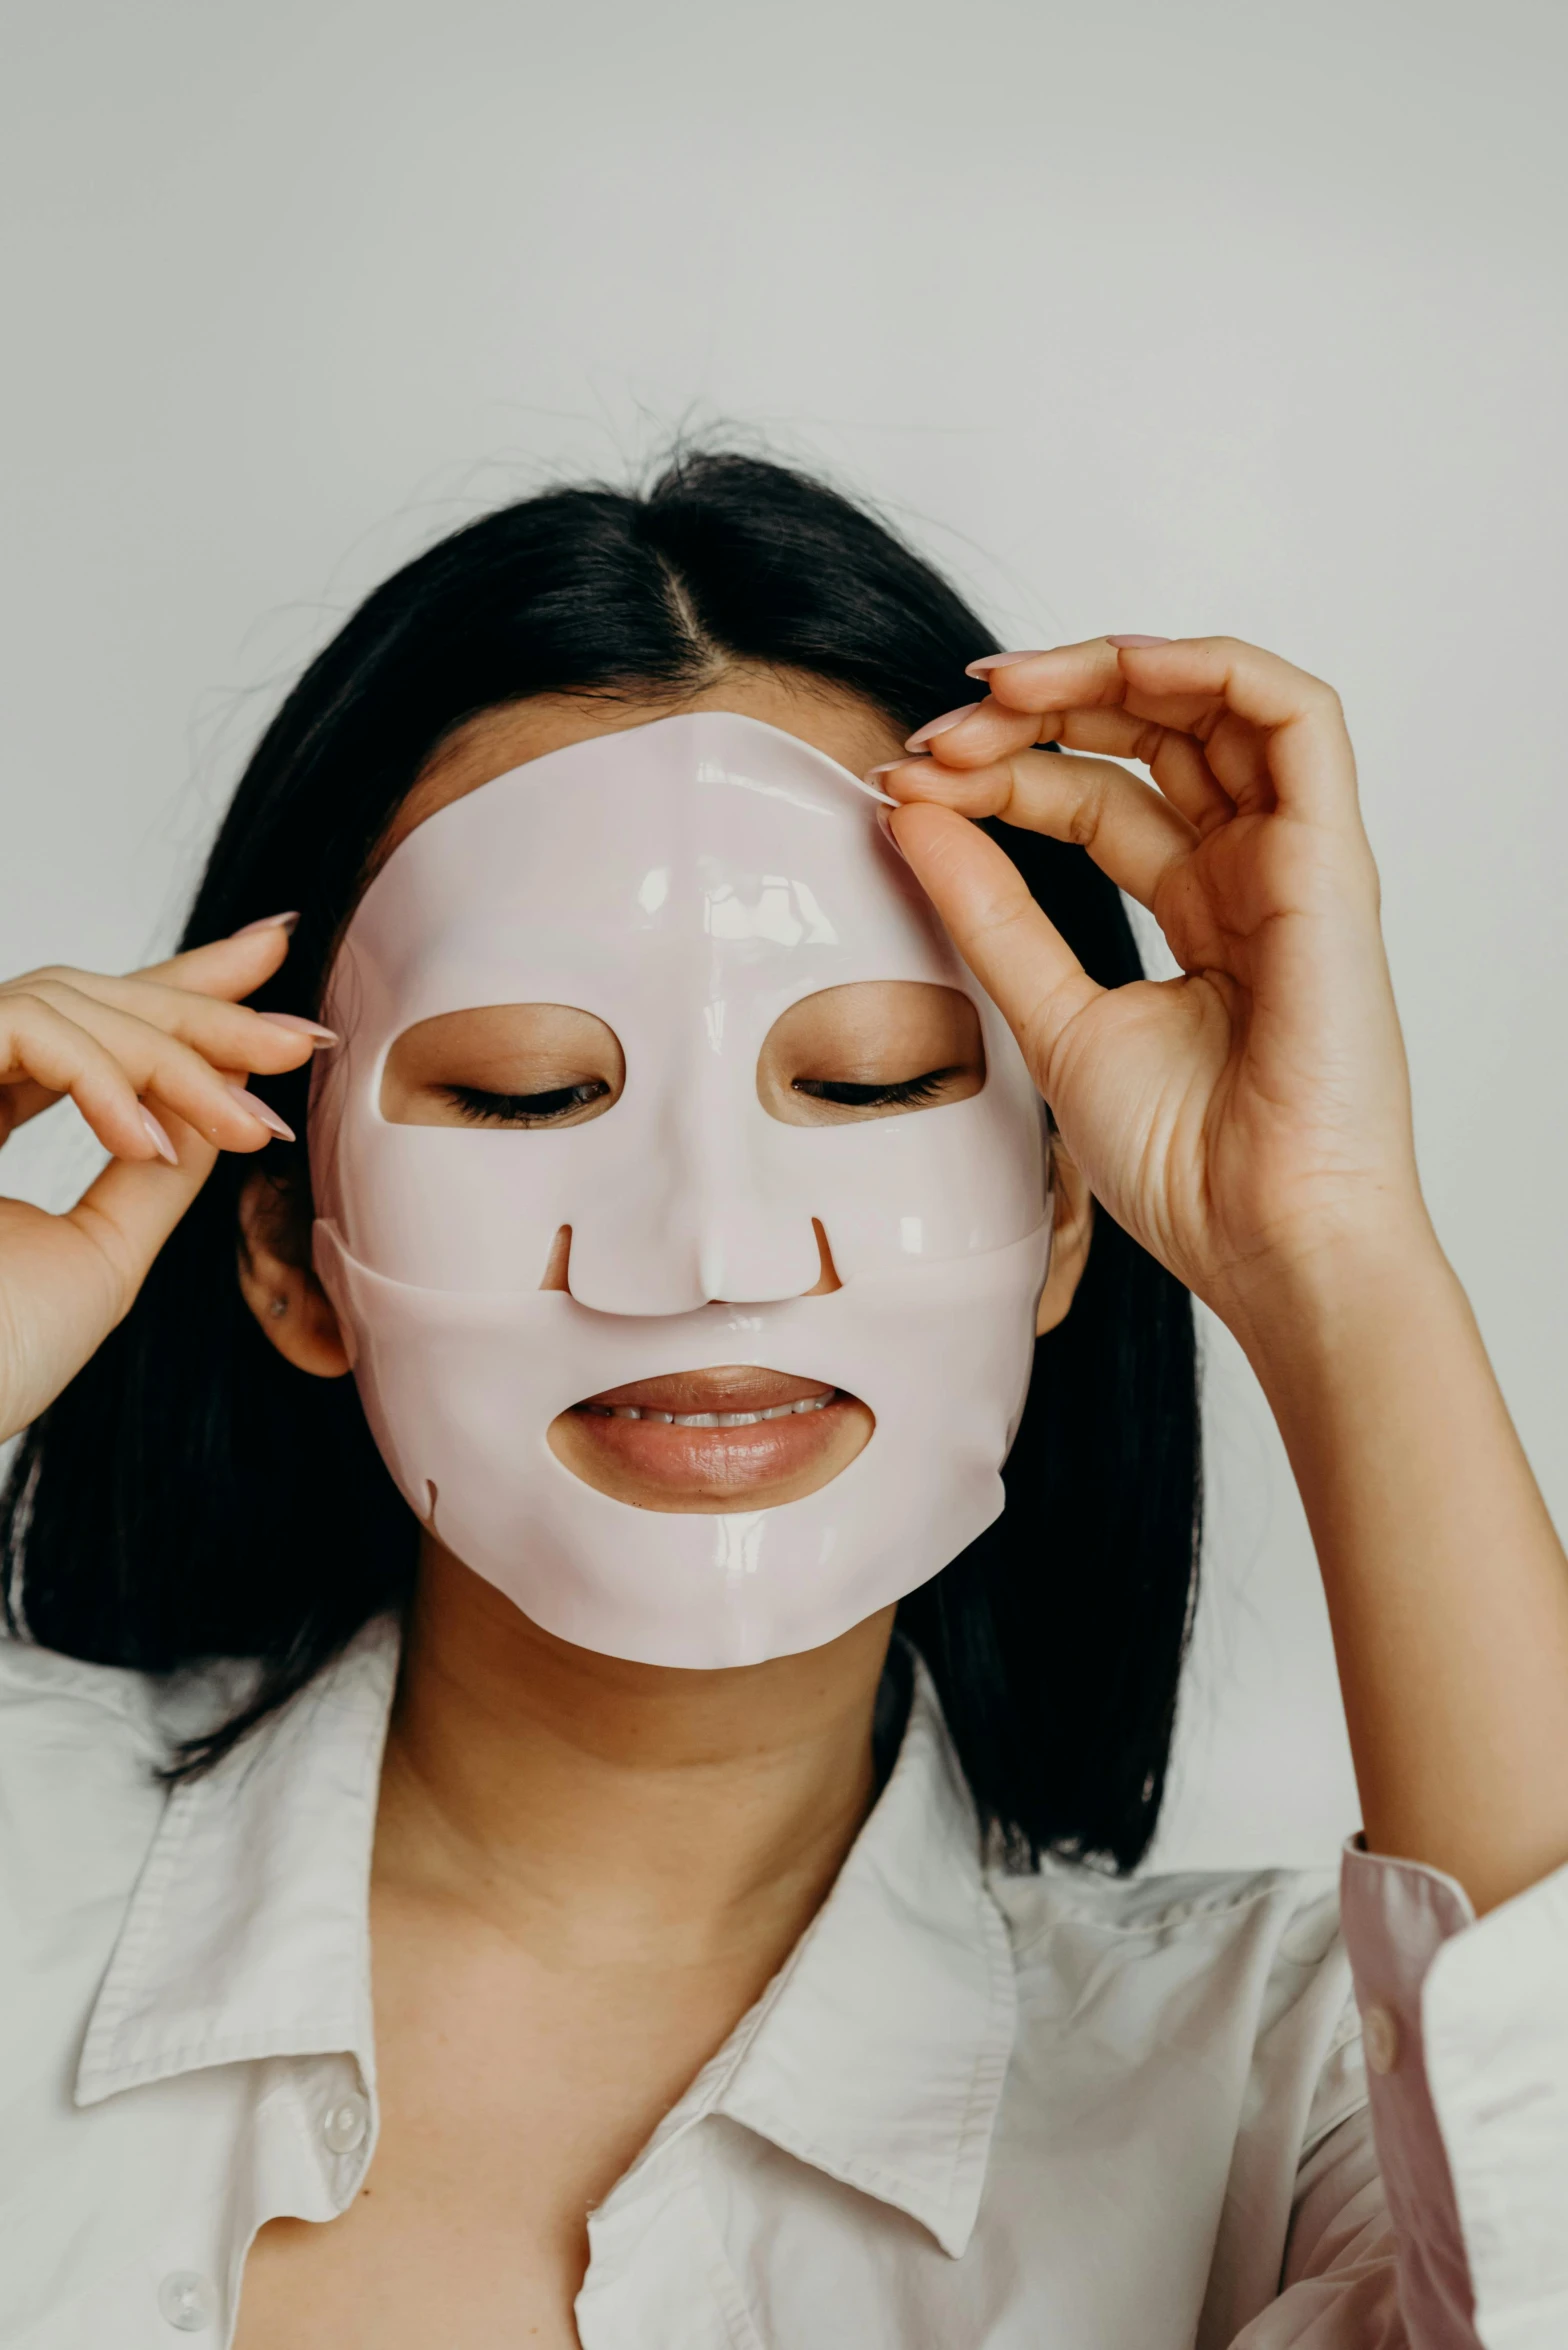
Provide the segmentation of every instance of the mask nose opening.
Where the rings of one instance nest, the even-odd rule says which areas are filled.
[[[814,1216],[811,1220],[819,1254],[820,1274],[817,1283],[805,1295],[829,1294],[841,1290],[843,1283],[837,1272],[830,1245],[822,1220]]]
[[[570,1292],[570,1260],[573,1227],[563,1223],[554,1236],[539,1286],[541,1291]],[[818,1258],[818,1279],[800,1294],[807,1296],[831,1294],[843,1288],[823,1221],[820,1217],[812,1216],[811,1227]],[[753,1301],[737,1298],[721,1302],[741,1304]],[[433,1513],[435,1489],[431,1487],[431,1508]]]

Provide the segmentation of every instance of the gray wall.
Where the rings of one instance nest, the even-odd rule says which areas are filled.
[[[1424,1169],[1440,1229],[1476,1299],[1511,1402],[1558,1513],[1568,1496],[1564,1365],[1568,807],[1556,689],[1563,662],[1564,170],[1560,122],[1568,15],[1518,0],[1099,0],[898,1],[572,0],[553,9],[483,0],[268,0],[268,6],[11,0],[0,116],[5,321],[0,618],[5,713],[0,968],[59,958],[120,968],[163,944],[242,755],[294,668],[379,574],[467,514],[566,470],[622,474],[678,428],[734,423],[878,498],[1025,645],[1113,629],[1244,633],[1334,679],[1353,719],[1415,1071]],[[1229,1341],[1211,1333],[1214,1540],[1165,1856],[1175,1862],[1326,1858],[1356,1817],[1323,1613],[1299,1511],[1266,1413]],[[55,1114],[7,1152],[8,1188],[56,1195],[84,1160]]]

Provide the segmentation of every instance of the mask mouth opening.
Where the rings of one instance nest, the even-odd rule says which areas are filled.
[[[830,1482],[862,1451],[874,1432],[875,1418],[863,1401],[833,1383],[752,1365],[735,1365],[665,1374],[605,1389],[560,1413],[549,1429],[549,1447],[571,1474],[610,1497],[644,1509],[700,1513],[767,1510],[801,1498]]]
[[[660,1375],[603,1390],[571,1407],[574,1414],[593,1420],[713,1429],[766,1425],[816,1415],[841,1403],[857,1401],[833,1384],[755,1366],[722,1366],[717,1368]]]

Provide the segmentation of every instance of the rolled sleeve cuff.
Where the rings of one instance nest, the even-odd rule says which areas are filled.
[[[1412,2350],[1560,2350],[1568,2340],[1568,1869],[1560,1870],[1478,1921],[1462,1887],[1434,1867],[1366,1853],[1358,1836],[1345,1846],[1341,1883],[1342,1919],[1363,2026],[1373,2127],[1398,2248],[1401,2294]]]

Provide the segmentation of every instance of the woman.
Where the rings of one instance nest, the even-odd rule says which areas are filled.
[[[453,2343],[1334,2345],[1556,2342],[1568,2296],[1559,2214],[1568,2136],[1554,2006],[1568,1906],[1568,1578],[1470,1317],[1420,1203],[1401,1052],[1343,720],[1328,688],[1247,645],[1132,638],[1001,655],[952,592],[862,513],[780,468],[719,456],[675,466],[647,497],[562,491],[488,517],[374,594],[294,690],[247,769],[174,961],[128,980],[51,970],[0,992],[10,1123],[69,1093],[114,1158],[69,1216],[8,1206],[0,1237],[0,1428],[29,1428],[10,1486],[3,1722],[7,1759],[3,2342],[107,2350],[203,2330],[248,2350]],[[675,721],[766,729],[779,754],[870,777],[897,848],[964,958],[948,984],[883,974],[768,1031],[754,1090],[768,1117],[924,1151],[1021,1059],[1050,1109],[1053,1202],[1028,1295],[1040,1335],[1000,1517],[812,1640],[757,1633],[742,1664],[619,1632],[640,1565],[706,1522],[783,1527],[898,1441],[855,1391],[737,1355],[576,1391],[548,1428],[564,1491],[627,1507],[603,1640],[528,1557],[489,1542],[484,1507],[408,1466],[452,1383],[410,1342],[392,1364],[351,1268],[356,1176],[330,1074],[369,1034],[401,889],[543,759],[534,810],[574,809],[563,779],[650,756]],[[1189,1290],[1242,1340],[1280,1422],[1314,1530],[1338,1648],[1365,1823],[1342,1888],[1352,1978],[1323,1888],[1285,1875],[1128,1881],[1158,1814],[1194,1576],[1196,1428]],[[568,1126],[562,1147],[630,1131],[630,1054],[592,1007],[469,992],[387,1031],[365,1143],[448,1166],[457,1128]],[[528,1314],[591,1321],[596,1239],[563,1217]],[[797,1319],[873,1294],[834,1262],[832,1214],[772,1299]],[[622,1319],[688,1311],[653,1225],[620,1255],[647,1293],[599,1302]],[[1187,977],[1142,981],[1115,886],[1152,908]],[[464,1251],[473,1238],[460,1209],[399,1221],[400,1246]],[[601,859],[565,848],[532,880],[575,907]],[[918,1355],[908,1392],[967,1401],[940,1346]],[[696,1251],[695,1312],[738,1294]],[[915,1450],[906,1477],[933,1515],[949,1495]],[[715,1187],[720,1217],[754,1209],[745,1172]],[[980,697],[929,720],[966,669]],[[298,1140],[317,1051],[310,1175]],[[478,819],[465,874],[490,887]]]

